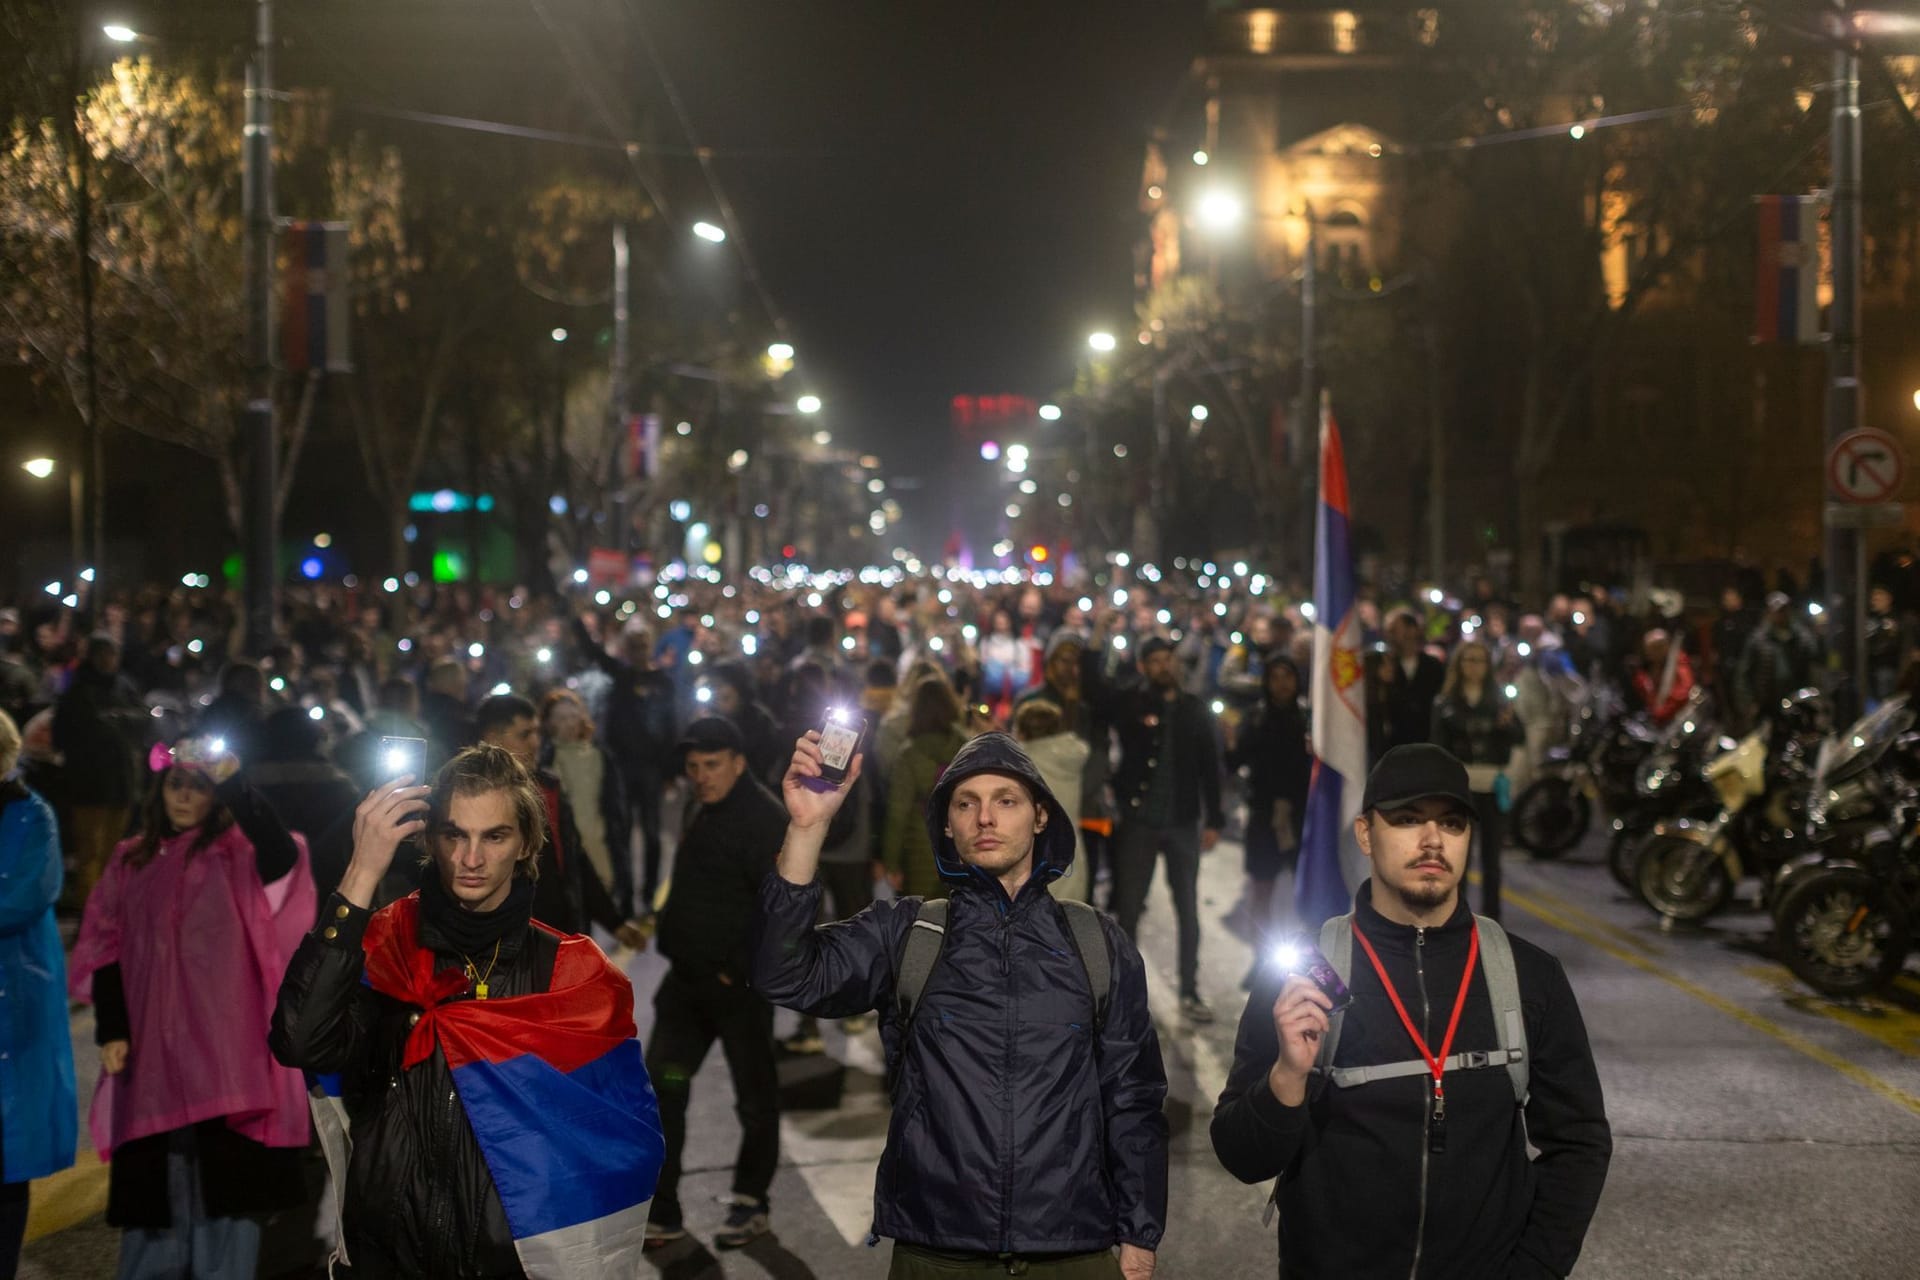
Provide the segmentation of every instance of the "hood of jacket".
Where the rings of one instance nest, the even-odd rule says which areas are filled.
[[[969,740],[951,759],[930,796],[924,820],[940,875],[951,882],[985,881],[993,879],[962,862],[953,839],[946,834],[946,814],[952,793],[963,780],[986,772],[1010,776],[1020,780],[1048,815],[1047,827],[1035,837],[1033,881],[1045,885],[1066,872],[1072,864],[1077,841],[1069,815],[1047,785],[1038,767],[1015,739],[1003,732],[988,732]]]

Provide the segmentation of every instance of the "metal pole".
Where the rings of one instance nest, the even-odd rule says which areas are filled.
[[[610,359],[611,409],[614,420],[615,446],[610,452],[608,485],[612,500],[612,511],[602,513],[615,524],[614,545],[624,553],[631,549],[631,532],[627,515],[627,487],[622,481],[620,460],[630,427],[631,409],[630,365],[630,251],[625,224],[615,224],[612,234],[614,264],[612,349]],[[641,479],[636,470],[635,480]]]
[[[1152,553],[1162,565],[1170,561],[1169,522],[1169,494],[1170,446],[1165,398],[1166,368],[1157,366],[1153,375],[1152,404],[1155,456],[1150,481],[1150,504],[1154,529]]]
[[[1296,527],[1305,566],[1305,580],[1310,581],[1313,575],[1315,514],[1317,505],[1319,418],[1320,403],[1316,355],[1317,297],[1317,219],[1311,204],[1305,205],[1306,241],[1302,277],[1301,344],[1301,380],[1299,405],[1294,424],[1294,452],[1298,497]]]
[[[1860,425],[1859,359],[1861,236],[1860,200],[1862,156],[1858,49],[1849,31],[1841,34],[1846,43],[1834,51],[1831,125],[1832,181],[1830,218],[1833,286],[1829,341],[1826,437],[1828,447]],[[1865,647],[1864,530],[1835,528],[1829,518],[1826,529],[1824,565],[1829,618],[1849,628],[1850,636],[1842,654],[1847,681],[1857,699],[1864,689]],[[1843,4],[1837,6],[1844,20],[1846,10]]]
[[[241,420],[250,459],[245,516],[245,598],[247,649],[258,657],[272,644],[276,617],[277,447],[272,367],[274,260],[274,217],[272,135],[271,0],[257,0],[254,56],[247,70],[243,192],[245,223],[246,403]]]

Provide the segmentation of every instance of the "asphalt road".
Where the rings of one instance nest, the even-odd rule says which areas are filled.
[[[1893,1280],[1914,1276],[1920,1241],[1920,981],[1912,968],[1888,997],[1844,1007],[1810,996],[1765,954],[1763,916],[1736,912],[1704,929],[1671,933],[1612,885],[1593,842],[1561,862],[1536,864],[1509,854],[1505,925],[1560,956],[1581,1002],[1607,1094],[1616,1147],[1609,1182],[1576,1274],[1586,1280],[1647,1280],[1654,1277],[1839,1277]],[[772,1191],[774,1234],[741,1253],[722,1254],[706,1246],[722,1217],[736,1135],[728,1077],[716,1051],[696,1080],[683,1198],[693,1239],[649,1259],[668,1280],[772,1276],[780,1280],[881,1278],[888,1250],[865,1248],[874,1166],[887,1123],[874,1033],[850,1038],[829,1027],[828,1050],[851,1065],[847,1102],[838,1112],[792,1114],[784,1119],[782,1163]],[[1259,1222],[1266,1189],[1241,1185],[1217,1167],[1205,1124],[1228,1067],[1249,949],[1238,935],[1239,847],[1226,842],[1203,863],[1203,989],[1221,1017],[1211,1028],[1186,1028],[1174,1010],[1172,911],[1159,884],[1141,930],[1171,1083],[1172,1208],[1159,1274],[1172,1277],[1257,1277],[1276,1273],[1274,1235]],[[55,1280],[111,1275],[117,1239],[100,1217],[105,1175],[95,1162],[39,1187],[22,1277]],[[661,962],[645,954],[629,957],[644,1035]],[[97,1069],[85,1014],[75,1025],[85,1094]]]

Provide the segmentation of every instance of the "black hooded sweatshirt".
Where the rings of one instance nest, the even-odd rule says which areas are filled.
[[[1604,1183],[1612,1146],[1601,1089],[1575,996],[1558,961],[1539,947],[1511,937],[1531,1066],[1525,1110],[1517,1106],[1509,1074],[1499,1067],[1446,1073],[1446,1150],[1431,1153],[1426,1135],[1432,1077],[1420,1074],[1343,1089],[1312,1080],[1305,1105],[1290,1108],[1275,1098],[1267,1079],[1279,1053],[1272,1014],[1283,978],[1271,975],[1256,983],[1239,1028],[1234,1065],[1211,1122],[1213,1147],[1226,1169],[1248,1184],[1280,1177],[1280,1259],[1286,1280],[1325,1280],[1413,1276],[1434,1280],[1565,1276],[1572,1270]],[[1420,929],[1390,922],[1372,908],[1369,881],[1356,893],[1356,919],[1429,1046],[1440,1047],[1468,956],[1472,915],[1463,903],[1445,924]],[[1336,1051],[1335,1066],[1382,1065],[1421,1057],[1357,939],[1348,983],[1354,994]],[[1496,1048],[1494,1020],[1482,966],[1476,966],[1452,1050],[1456,1053]],[[1529,1140],[1540,1154],[1529,1161]]]
[[[1113,971],[1106,1022],[1096,1030],[1090,985],[1062,907],[1045,887],[1071,864],[1076,839],[1066,815],[1023,750],[1004,733],[973,738],[950,762],[928,804],[927,825],[942,875],[954,884],[943,952],[924,989],[910,1029],[903,1026],[895,994],[895,966],[923,901],[917,897],[876,902],[851,919],[815,928],[821,885],[798,887],[771,873],[762,886],[754,984],[775,1004],[822,1017],[844,1017],[879,1009],[881,1037],[897,1076],[890,1126],[876,1181],[873,1233],[912,1245],[972,1254],[1090,1253],[1126,1243],[1157,1250],[1166,1224],[1168,1132],[1163,1110],[1166,1081],[1139,954],[1109,918],[1101,917]],[[962,865],[944,828],[948,798],[961,781],[982,772],[1019,777],[1050,817],[1036,843],[1034,872],[1012,899],[997,880]]]

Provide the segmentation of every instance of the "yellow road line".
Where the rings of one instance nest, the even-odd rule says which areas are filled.
[[[1792,1007],[1828,1018],[1871,1038],[1904,1055],[1920,1058],[1920,1015],[1876,999],[1868,999],[1852,1004],[1842,1004],[1804,988],[1788,971],[1772,966],[1755,965],[1742,967],[1741,973],[1772,985]]]
[[[1549,903],[1560,913],[1583,922],[1591,929],[1650,956],[1660,957],[1667,953],[1662,945],[1595,915],[1560,895],[1536,886],[1526,891],[1538,899]],[[1471,873],[1473,880],[1478,883],[1480,873]],[[1503,888],[1503,898],[1512,892]]]
[[[1836,1071],[1843,1076],[1920,1117],[1920,1098],[1882,1079],[1840,1055],[1779,1024],[1689,980],[1673,974],[1655,962],[1621,946],[1576,921],[1520,893],[1506,889],[1503,899],[1552,927],[1584,941],[1620,961],[1656,977],[1702,1003]]]
[[[81,1150],[75,1166],[33,1182],[25,1240],[29,1243],[71,1228],[106,1210],[109,1169],[92,1150]]]

